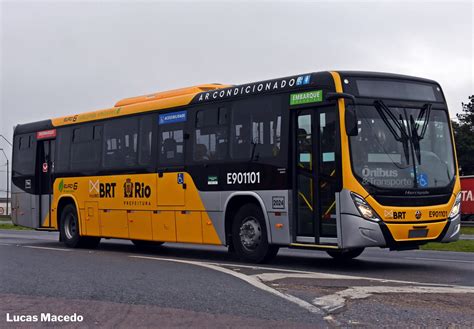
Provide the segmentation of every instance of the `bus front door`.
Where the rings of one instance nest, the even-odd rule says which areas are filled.
[[[316,107],[307,109],[298,110],[294,112],[296,116],[294,133],[295,149],[295,158],[294,162],[295,172],[295,182],[294,191],[296,228],[293,239],[297,243],[320,244],[337,244],[336,215],[336,193],[337,181],[336,150],[337,146],[336,121],[336,110],[332,107]]]
[[[53,187],[53,181],[52,176],[54,172],[54,168],[55,140],[43,140],[38,142],[37,146],[38,148],[37,156],[38,155],[37,177],[38,177],[37,188],[39,196],[37,202],[37,209],[39,221],[39,228],[47,228],[51,227],[51,210]]]

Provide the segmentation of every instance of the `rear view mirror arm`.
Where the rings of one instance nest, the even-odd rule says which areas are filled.
[[[325,100],[329,101],[336,100],[341,99],[339,98],[348,99],[352,101],[355,106],[356,104],[356,99],[354,95],[348,93],[336,92],[327,92],[326,95]]]

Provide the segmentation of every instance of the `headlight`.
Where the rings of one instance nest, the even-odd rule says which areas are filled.
[[[453,205],[450,213],[449,218],[452,218],[458,215],[460,211],[461,205],[461,192],[459,192],[456,197],[455,201]]]
[[[364,198],[359,195],[355,193],[351,192],[351,196],[355,205],[362,217],[369,220],[376,221],[380,221],[380,219],[376,213],[364,199]]]

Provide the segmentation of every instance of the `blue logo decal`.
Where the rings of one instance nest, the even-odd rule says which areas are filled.
[[[177,183],[180,184],[184,184],[184,174],[182,173],[178,173],[177,176]]]
[[[303,77],[301,76],[299,77],[298,77],[296,81],[296,85],[298,86],[303,84]]]
[[[304,75],[303,84],[304,85],[309,84],[310,82],[311,75],[306,75],[305,77]]]
[[[418,180],[417,178],[418,183],[421,187],[425,187],[428,186],[428,176],[426,174],[422,173],[418,175]]]
[[[177,112],[170,113],[164,114],[160,114],[159,117],[159,125],[166,124],[184,122],[188,121],[187,120],[187,111],[179,111]]]

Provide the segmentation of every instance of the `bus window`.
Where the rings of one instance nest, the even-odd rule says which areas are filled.
[[[71,134],[72,130],[69,126],[61,129],[58,129],[57,134],[57,148],[55,165],[55,169],[56,173],[62,173],[70,171],[70,150]]]
[[[298,147],[297,152],[298,166],[304,169],[308,170],[312,170],[312,145],[311,114],[298,116],[298,131],[297,135],[298,143]]]
[[[70,152],[71,162],[70,167],[72,171],[89,170],[95,169],[99,166],[101,150],[101,137],[98,131],[103,127],[99,126],[86,125],[73,129],[72,143],[70,145]]]
[[[152,156],[152,142],[153,138],[152,135],[152,131],[153,121],[148,117],[140,117],[139,142],[139,164],[146,166],[151,164]]]
[[[34,175],[35,165],[36,148],[36,144],[33,140],[32,135],[24,135],[15,137],[14,142],[13,161],[14,165],[12,169],[13,171],[13,176],[30,176]]]
[[[319,134],[320,146],[320,173],[327,176],[335,177],[336,161],[335,163],[336,133],[336,112],[332,109],[325,109],[319,113],[320,121],[320,130]]]
[[[250,100],[244,100],[235,103],[232,110],[231,135],[231,155],[232,159],[241,160],[250,159],[253,152],[254,158],[251,160],[269,162],[265,160],[279,156],[281,147],[281,107],[275,100],[279,99],[268,97],[261,97]]]
[[[226,124],[226,108],[222,108],[216,109],[204,109],[196,112],[196,127],[193,146],[193,160],[198,162],[214,160],[221,160],[225,158],[227,154],[228,142],[228,128]]]
[[[135,118],[127,118],[125,119],[118,119],[104,123],[104,142],[103,163],[104,167],[109,168],[131,167],[136,165],[137,159],[138,133],[138,120]]]
[[[160,127],[160,165],[180,165],[184,164],[184,139],[183,124],[169,124]]]

